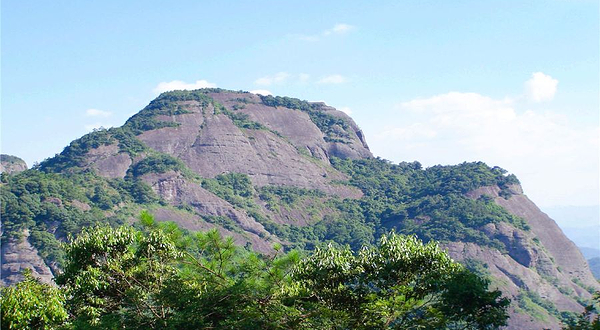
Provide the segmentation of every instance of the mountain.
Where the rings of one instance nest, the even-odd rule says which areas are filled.
[[[600,279],[600,257],[593,257],[588,260],[588,262],[590,266],[590,268],[594,276],[598,279]]]
[[[4,154],[0,154],[0,173],[10,173],[8,174],[17,173],[23,171],[27,169],[27,165],[25,161],[18,157],[10,155]]]
[[[48,281],[60,270],[63,256],[58,243],[87,226],[107,222],[112,224],[133,223],[141,210],[149,210],[160,221],[173,221],[185,229],[194,231],[215,228],[240,244],[264,253],[272,253],[274,242],[289,248],[310,249],[330,241],[356,248],[374,241],[389,230],[416,235],[424,241],[437,240],[452,256],[474,271],[486,276],[512,300],[510,329],[559,328],[559,320],[579,313],[592,292],[600,288],[576,246],[564,236],[559,227],[524,195],[516,177],[497,167],[490,167],[480,162],[424,168],[417,162],[395,164],[372,156],[362,132],[349,116],[323,103],[217,89],[165,92],[120,127],[95,131],[74,141],[59,154],[22,173],[2,176],[2,282],[7,285],[19,280],[21,268],[33,268],[35,274]]]
[[[600,258],[600,249],[596,248],[584,247],[579,247],[579,248],[583,255],[586,259],[599,258]]]

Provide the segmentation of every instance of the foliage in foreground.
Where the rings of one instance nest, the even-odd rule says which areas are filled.
[[[569,330],[600,330],[600,292],[596,292],[594,296],[591,304],[587,306],[582,314],[575,320],[562,329]]]
[[[64,272],[58,279],[60,290],[46,286],[43,291],[27,289],[36,281],[30,279],[2,292],[2,327],[7,328],[27,328],[40,315],[59,315],[46,318],[39,328],[112,329],[120,328],[183,329],[213,328],[232,329],[411,329],[438,328],[491,329],[506,324],[508,301],[499,291],[487,291],[488,282],[469,272],[451,259],[433,243],[424,244],[414,237],[394,234],[383,235],[377,246],[365,247],[355,254],[348,246],[343,248],[328,246],[302,259],[296,251],[266,257],[236,246],[231,238],[223,239],[216,230],[203,233],[187,234],[171,223],[156,224],[149,214],[142,214],[143,229],[100,227],[86,229],[65,246],[66,264]],[[20,295],[28,295],[23,304],[16,307],[23,316],[18,322],[14,320],[15,311],[5,311],[5,305]],[[33,310],[26,302],[46,296],[50,292],[58,298]],[[66,323],[65,308],[70,316]]]
[[[49,285],[40,283],[37,279],[33,278],[29,270],[24,272],[25,279],[12,287],[1,289],[0,303],[1,319],[1,323],[0,327],[3,329],[41,329],[52,328],[67,321],[68,315],[65,305],[65,296],[62,290]]]

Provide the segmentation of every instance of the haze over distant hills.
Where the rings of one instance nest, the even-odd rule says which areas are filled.
[[[576,243],[579,247],[583,247],[595,249],[600,249],[600,206],[575,206],[553,207],[544,208],[544,211],[550,215],[559,225],[568,237]]]

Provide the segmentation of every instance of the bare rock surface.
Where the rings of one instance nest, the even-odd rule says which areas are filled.
[[[508,199],[499,196],[500,188],[496,186],[482,187],[466,194],[468,197],[476,199],[483,195],[488,196],[510,213],[526,220],[531,229],[526,232],[507,223],[489,224],[481,229],[488,237],[497,239],[505,245],[508,253],[504,254],[497,250],[484,248],[475,244],[458,242],[449,243],[445,246],[452,257],[459,261],[470,259],[478,260],[486,264],[490,272],[498,281],[497,286],[514,302],[508,329],[539,329],[543,328],[554,329],[561,329],[559,320],[555,316],[547,314],[537,320],[514,309],[514,305],[523,289],[536,292],[540,297],[553,303],[558,310],[580,313],[584,307],[578,303],[578,299],[590,299],[589,287],[599,291],[600,286],[591,273],[587,263],[578,249],[562,232],[555,222],[544,213],[524,195],[520,186],[516,185],[509,188],[512,194]]]
[[[149,174],[143,176],[143,180],[150,184],[156,193],[167,201],[175,205],[187,204],[196,209],[198,213],[202,215],[223,216],[230,218],[239,224],[243,230],[257,234],[267,235],[268,233],[261,224],[257,222],[242,211],[235,209],[233,205],[204,189],[199,184],[188,181],[176,172],[171,171],[161,174]]]
[[[123,178],[132,163],[130,156],[126,153],[120,151],[118,143],[115,143],[110,145],[103,145],[97,148],[92,149],[86,154],[84,166],[94,169],[98,175],[109,178]]]
[[[343,197],[358,198],[363,195],[355,189],[332,184],[332,181],[345,179],[344,175],[329,166],[329,154],[353,158],[372,157],[365,142],[358,137],[363,135],[354,123],[348,116],[352,135],[349,143],[326,143],[323,134],[306,113],[298,110],[269,107],[260,103],[260,98],[251,93],[210,93],[215,100],[222,102],[233,110],[246,114],[250,120],[264,125],[267,129],[247,129],[236,126],[232,119],[222,113],[217,113],[212,104],[204,106],[194,101],[179,102],[189,113],[170,116],[157,116],[158,120],[177,123],[177,127],[165,127],[145,132],[137,137],[151,148],[181,159],[193,171],[204,177],[213,177],[220,174],[233,172],[247,174],[256,186],[273,185],[294,186],[320,190]],[[325,107],[325,111],[333,113],[337,116],[347,116],[333,108]],[[243,109],[234,110],[232,105],[240,103],[240,99],[246,100]]]
[[[516,185],[511,187],[513,194],[510,198],[506,199],[499,196],[500,189],[497,187],[482,187],[468,194],[470,197],[477,198],[483,194],[492,197],[496,203],[511,213],[526,220],[531,228],[531,232],[540,242],[554,260],[555,264],[560,267],[563,273],[568,274],[571,278],[575,278],[586,285],[599,289],[600,286],[593,276],[585,259],[575,244],[566,237],[554,220],[540,210],[527,196],[523,194],[520,186]]]
[[[213,93],[209,95],[232,110],[240,107],[240,100],[244,100],[239,111],[249,116],[252,120],[262,124],[286,137],[296,147],[305,149],[315,158],[328,162],[329,156],[336,156],[342,158],[360,159],[372,156],[361,130],[351,118],[346,114],[321,102],[311,102],[315,105],[324,113],[343,119],[350,127],[346,130],[338,128],[349,136],[344,143],[338,142],[326,142],[324,133],[311,121],[309,114],[298,110],[281,107],[273,107],[265,106],[257,95],[245,93]]]
[[[0,156],[0,173],[4,173],[13,174],[21,172],[27,169],[27,165],[25,161],[15,156],[2,154]]]
[[[39,255],[37,249],[31,245],[28,239],[29,233],[26,229],[20,239],[8,239],[8,241],[2,243],[1,250],[1,260],[2,258],[0,286],[7,286],[23,280],[22,272],[26,269],[31,269],[33,277],[40,279],[43,283],[53,283],[54,276],[50,268]]]

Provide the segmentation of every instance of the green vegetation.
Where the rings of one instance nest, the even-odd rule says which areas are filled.
[[[256,211],[258,207],[254,202],[253,198],[255,191],[248,175],[237,173],[229,173],[219,175],[212,179],[202,179],[201,183],[202,187],[239,208],[249,211]]]
[[[3,329],[53,329],[65,323],[69,316],[65,307],[66,296],[63,291],[50,285],[41,283],[32,276],[30,271],[26,270],[23,275],[26,278],[12,287],[6,287],[0,288],[0,327]]]
[[[29,240],[47,262],[55,262],[62,266],[64,258],[57,239],[65,238],[66,233],[79,233],[82,228],[101,223],[116,225],[124,223],[133,215],[125,209],[115,213],[107,214],[108,211],[119,210],[119,205],[134,204],[146,205],[159,202],[158,198],[147,184],[135,179],[129,180],[101,178],[90,172],[66,174],[46,173],[35,170],[28,170],[15,175],[2,175],[2,184],[0,188],[0,213],[3,229],[2,241],[11,238],[20,238],[26,228],[29,232]]]
[[[257,122],[250,120],[248,115],[244,113],[238,112],[233,112],[229,110],[224,106],[214,101],[213,100],[213,104],[215,108],[215,113],[222,113],[229,117],[237,127],[245,129],[264,130],[268,130],[265,126]],[[239,110],[239,107],[234,107],[234,110]]]
[[[564,330],[600,330],[600,292],[596,292],[594,295],[593,300],[590,304],[586,306],[584,312],[577,316],[567,315],[570,317],[564,318],[567,321],[564,321],[565,325]]]
[[[312,190],[295,187],[275,186],[265,186],[260,188],[259,189],[259,198],[263,201],[267,203],[267,208],[273,210],[279,207],[279,205],[290,206],[295,206],[299,201],[309,197],[325,198],[328,195],[318,190]]]
[[[157,224],[148,213],[141,215],[142,230],[126,227],[113,228],[104,226],[85,229],[65,247],[66,262],[63,273],[58,277],[59,289],[39,284],[31,279],[2,291],[2,327],[14,329],[40,328],[87,329],[198,329],[202,328],[237,329],[413,329],[421,328],[452,329],[493,329],[506,324],[508,300],[500,297],[500,292],[487,290],[488,283],[453,261],[433,243],[423,244],[415,238],[392,234],[383,236],[377,245],[366,247],[356,254],[348,248],[327,247],[303,258],[296,252],[266,257],[236,246],[231,238],[223,239],[216,230],[203,233],[188,233],[169,222]]]
[[[258,197],[273,211],[277,211],[281,206],[295,208],[302,207],[300,201],[317,198],[322,200],[314,211],[318,213],[325,209],[333,211],[305,227],[277,224],[263,218],[258,220],[273,234],[290,242],[293,247],[311,249],[325,242],[332,241],[342,244],[349,244],[354,250],[366,244],[373,244],[377,238],[393,229],[404,234],[415,234],[421,239],[426,240],[471,242],[505,251],[504,244],[485,235],[479,228],[489,223],[507,222],[522,230],[530,230],[524,220],[508,213],[489,198],[470,199],[463,194],[480,187],[497,185],[508,191],[508,186],[519,182],[500,168],[491,168],[483,163],[465,163],[455,166],[437,166],[425,170],[417,163],[403,163],[396,165],[380,159],[347,160],[332,158],[333,166],[350,177],[350,181],[346,183],[362,190],[365,196],[360,200],[331,197],[320,192],[296,188],[266,186],[259,189]]]
[[[501,243],[488,238],[479,231],[480,227],[488,223],[507,222],[523,230],[529,229],[524,220],[510,214],[487,198],[482,198],[475,200],[468,198],[464,194],[480,187],[497,185],[507,189],[510,184],[518,183],[513,175],[506,176],[505,171],[499,168],[491,168],[481,162],[460,164],[455,166],[436,166],[423,170],[419,163],[402,163],[395,165],[379,158],[355,160],[333,158],[332,162],[333,166],[350,177],[349,184],[361,189],[365,195],[360,205],[365,215],[365,223],[374,223],[374,228],[378,228],[380,232],[391,229],[408,234],[416,234],[426,241],[432,239],[444,241],[469,241],[501,249]]]
[[[118,146],[118,152],[128,153],[132,158],[149,149],[141,141],[136,138],[134,132],[127,127],[123,127],[104,129],[105,128],[97,129],[72,142],[60,153],[51,158],[44,160],[37,168],[45,172],[79,172],[84,164],[86,154],[91,150],[99,147],[112,145],[116,143]]]
[[[147,157],[135,164],[129,169],[128,174],[134,177],[138,177],[148,173],[164,173],[171,170],[178,172],[185,172],[186,168],[185,164],[180,160],[169,155],[160,153],[162,154],[154,154]]]

